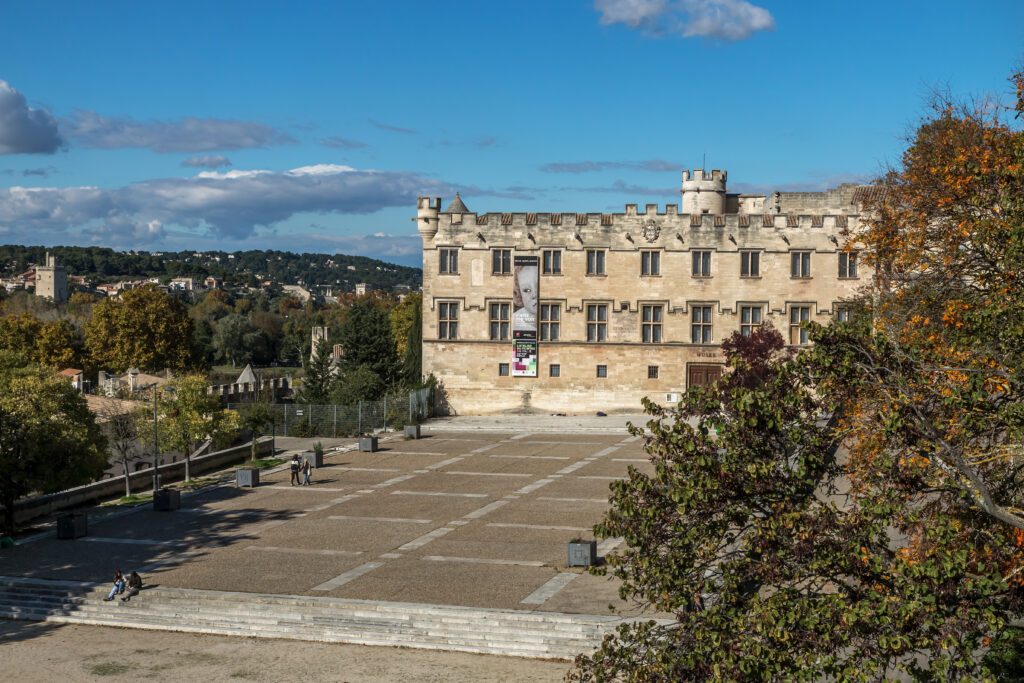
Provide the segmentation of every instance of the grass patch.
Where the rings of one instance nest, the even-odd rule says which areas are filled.
[[[247,468],[268,469],[279,465],[285,462],[284,458],[269,457],[271,458],[265,458],[248,461],[240,467]]]
[[[175,488],[183,490],[195,490],[219,483],[218,479],[211,477],[197,477],[188,482],[181,482],[175,485]]]
[[[131,667],[119,662],[103,662],[90,667],[90,673],[95,676],[116,676],[126,673],[131,670]]]
[[[104,507],[123,506],[132,506],[151,501],[152,499],[152,492],[144,494],[133,494],[129,496],[124,496],[115,500],[104,502],[100,505]]]

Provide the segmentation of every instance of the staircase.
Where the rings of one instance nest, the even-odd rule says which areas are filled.
[[[127,603],[102,601],[109,588],[88,583],[0,577],[0,618],[240,636],[406,647],[537,658],[568,659],[597,648],[603,636],[625,620],[617,617],[474,608],[283,595],[209,591],[162,587],[147,589]]]

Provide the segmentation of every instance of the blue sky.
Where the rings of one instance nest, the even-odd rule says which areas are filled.
[[[681,168],[726,168],[733,190],[814,189],[870,177],[898,157],[933,88],[947,88],[957,96],[1009,95],[1007,76],[1024,58],[1024,3],[1017,0],[824,2],[815,0],[521,0],[515,3],[394,1],[313,3],[255,2],[11,2],[0,8],[0,243],[87,244],[140,249],[274,248],[362,254],[417,265],[420,245],[411,218],[418,193],[451,197],[458,189],[472,211],[621,211],[624,203],[676,202]]]

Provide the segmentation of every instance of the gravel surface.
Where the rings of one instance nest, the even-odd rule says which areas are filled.
[[[324,683],[397,681],[408,682],[548,682],[561,681],[569,665],[559,662],[407,649],[216,636],[71,625],[52,625],[29,622],[0,621],[0,654],[4,681],[45,682],[108,681],[112,683],[146,680],[200,681],[210,683],[249,681]]]

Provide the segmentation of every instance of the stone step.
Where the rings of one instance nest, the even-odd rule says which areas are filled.
[[[428,634],[398,630],[388,631],[376,630],[360,624],[353,624],[347,628],[307,628],[297,632],[294,628],[253,627],[249,625],[241,626],[236,622],[186,622],[170,617],[161,619],[149,618],[141,620],[120,614],[82,616],[76,613],[62,614],[17,615],[8,613],[0,607],[0,617],[19,619],[41,620],[47,622],[135,628],[254,637],[291,639],[359,644],[397,646],[449,650],[528,657],[570,658],[593,647],[579,641],[536,643],[517,641],[495,641],[484,638],[454,637],[442,634]]]
[[[83,583],[0,577],[0,618],[272,638],[411,647],[515,656],[568,659],[597,648],[603,636],[624,620],[611,616],[582,615],[405,603],[392,603],[327,597],[226,592],[166,587],[152,587],[130,602],[103,602],[110,586]]]

